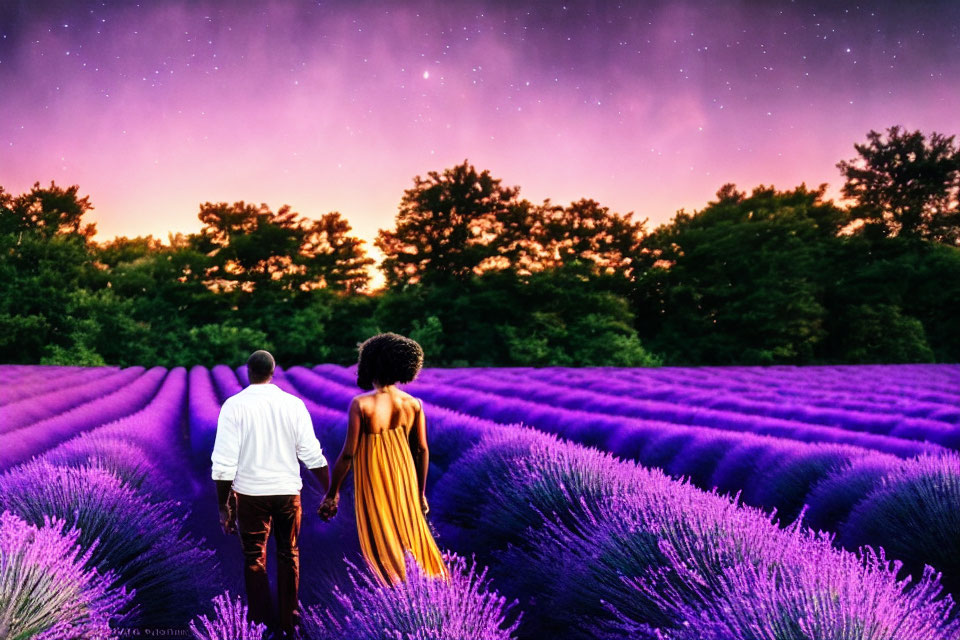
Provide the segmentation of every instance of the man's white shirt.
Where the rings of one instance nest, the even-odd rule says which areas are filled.
[[[249,495],[297,495],[302,488],[298,458],[309,469],[325,466],[327,462],[314,432],[311,418],[303,401],[271,383],[250,385],[224,402],[220,410],[214,447],[211,458],[213,480],[233,480],[232,489],[238,493]]]

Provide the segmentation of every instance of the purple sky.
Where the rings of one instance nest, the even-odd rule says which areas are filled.
[[[470,159],[536,203],[549,196],[556,204],[591,196],[612,209],[663,223],[679,208],[700,209],[726,181],[746,190],[762,183],[785,188],[829,182],[829,195],[839,194],[838,160],[854,157],[853,143],[896,123],[928,133],[960,134],[960,3],[751,1],[655,2],[436,2],[432,3],[175,1],[111,2],[2,0],[0,15],[0,185],[17,194],[36,181],[75,184],[92,199],[99,238],[198,230],[197,209],[202,201],[263,201],[275,209],[286,203],[310,218],[337,209],[367,241],[393,221],[401,196],[414,177]]]

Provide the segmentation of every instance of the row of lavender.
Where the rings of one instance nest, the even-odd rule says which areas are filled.
[[[960,365],[901,365],[880,367],[844,367],[755,368],[693,369],[674,368],[654,369],[497,369],[497,379],[506,383],[545,383],[568,390],[584,390],[633,401],[621,407],[624,415],[724,428],[732,423],[736,429],[761,428],[770,433],[796,433],[798,437],[833,439],[871,434],[935,443],[955,449],[960,438]],[[467,382],[485,374],[483,370],[431,370],[426,379],[433,382]],[[589,410],[591,396],[572,395],[564,406]],[[886,444],[884,439],[876,439],[879,449]],[[853,443],[871,443],[871,438],[865,438]],[[599,410],[606,413],[609,407],[601,404]],[[926,385],[917,386],[925,377]]]
[[[955,638],[958,627],[947,621],[948,602],[936,600],[937,583],[927,577],[907,593],[887,563],[868,554],[863,558],[831,549],[827,540],[799,530],[781,531],[761,514],[608,456],[534,432],[507,427],[428,405],[432,447],[431,491],[441,526],[441,545],[465,553],[477,552],[491,567],[499,587],[527,604],[521,632],[534,638],[560,622],[560,636],[584,633],[607,637],[638,637],[657,625],[668,638],[744,637],[741,623],[785,637],[858,638]],[[474,573],[463,570],[459,581],[449,589],[416,578],[404,592],[383,591],[359,579],[353,596],[341,594],[332,605],[317,610],[312,629],[316,636],[379,637],[388,621],[414,634],[444,629],[442,637],[507,637],[514,627],[503,620],[504,602],[485,590]],[[350,379],[340,384],[296,368],[277,377],[278,384],[306,398],[325,448],[333,450],[342,438],[345,408],[355,390]],[[219,402],[246,382],[223,366],[209,374],[200,368],[190,371],[191,442],[202,470]],[[172,477],[177,477],[176,436],[179,420],[171,413],[96,431],[141,446],[155,457],[171,453],[171,459],[156,461]],[[122,451],[98,453],[120,473],[141,457]],[[205,630],[235,638],[249,630],[216,624]],[[55,436],[43,442],[44,449],[69,432],[64,421]],[[166,376],[163,386],[187,378],[180,369]],[[137,491],[145,491],[146,478],[159,478],[164,474],[141,473]],[[147,437],[151,429],[170,438]],[[142,413],[162,399],[159,393]]]
[[[882,547],[917,576],[928,563],[944,573],[944,582],[953,593],[960,592],[960,539],[954,533],[960,529],[960,458],[937,445],[886,438],[877,452],[877,437],[856,433],[851,445],[812,441],[801,424],[794,431],[802,440],[793,440],[787,432],[774,437],[756,429],[736,431],[736,421],[723,428],[667,422],[643,416],[647,401],[588,390],[570,390],[561,385],[537,382],[527,371],[511,380],[510,372],[499,370],[460,372],[455,382],[438,382],[441,377],[453,378],[452,371],[432,370],[406,389],[430,402],[500,424],[524,424],[665,471],[675,477],[686,477],[699,488],[737,495],[747,504],[766,509],[776,509],[781,522],[791,522],[803,512],[803,523],[815,529],[835,532],[837,543],[853,551],[863,545]],[[311,373],[347,385],[355,375],[350,369],[324,364]],[[757,423],[744,418],[745,429]]]
[[[624,381],[635,384],[638,392],[653,385],[659,393],[676,386],[684,390],[703,390],[713,393],[726,390],[746,399],[782,401],[799,400],[801,405],[834,407],[842,404],[846,408],[871,412],[885,412],[898,407],[907,415],[915,415],[917,402],[931,402],[935,409],[951,408],[955,419],[960,381],[960,365],[940,365],[893,365],[729,367],[700,367],[696,368],[666,367],[651,369],[604,367],[567,368],[561,367],[507,367],[497,369],[506,375],[545,376],[563,375],[573,379],[595,380],[600,379]],[[446,380],[486,370],[482,368],[428,369],[429,374]]]
[[[522,637],[709,638],[779,637],[784,638],[946,638],[959,633],[957,622],[948,622],[952,600],[938,598],[939,586],[929,569],[912,585],[896,580],[898,565],[868,550],[861,555],[835,549],[828,538],[797,527],[783,530],[762,513],[598,451],[558,440],[555,436],[464,415],[426,403],[433,452],[451,462],[432,493],[444,545],[462,553],[475,553],[490,566],[497,588],[523,603]],[[356,390],[347,377],[336,380],[295,367],[280,376],[304,397],[333,409],[345,407]]]
[[[68,370],[20,371],[2,367],[5,393],[2,415],[23,426],[4,430],[2,450],[3,472],[0,476],[0,568],[2,637],[60,639],[114,637],[133,627],[159,628],[178,624],[194,615],[196,603],[211,599],[218,569],[212,553],[189,529],[183,503],[169,498],[182,493],[175,467],[185,449],[181,428],[187,389],[186,370]],[[26,397],[36,398],[29,421],[21,412]],[[102,386],[99,398],[89,391],[112,377],[114,382]]]

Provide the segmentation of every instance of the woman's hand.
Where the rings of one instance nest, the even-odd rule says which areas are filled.
[[[339,495],[325,497],[317,511],[319,517],[324,521],[329,521],[337,514],[339,499]]]
[[[421,494],[420,499],[421,509],[425,517],[429,512],[429,505],[426,498],[425,494]]]

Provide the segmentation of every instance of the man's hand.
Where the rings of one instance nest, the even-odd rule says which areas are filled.
[[[318,516],[324,521],[329,521],[337,514],[338,510],[339,496],[327,496],[318,508]]]
[[[426,498],[425,494],[421,494],[420,499],[421,509],[425,517],[429,512],[429,505]]]
[[[236,514],[234,506],[230,503],[226,505],[221,505],[219,509],[219,518],[221,527],[225,535],[237,535]]]
[[[237,509],[237,495],[232,489],[232,480],[216,480],[217,500],[219,507],[219,519],[221,527],[226,535],[233,535],[237,533],[236,517]]]

